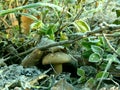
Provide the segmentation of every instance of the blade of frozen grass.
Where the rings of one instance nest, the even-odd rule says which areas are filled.
[[[36,17],[30,14],[26,13],[18,13],[17,11],[17,15],[18,14],[28,17],[33,20],[35,21],[39,21]]]
[[[99,90],[99,88],[101,84],[105,74],[107,72],[111,65],[113,61],[111,58],[108,62],[103,74],[97,86],[96,90]]]
[[[45,3],[37,2],[39,3],[35,3],[27,5],[14,8],[13,9],[3,10],[0,11],[0,16],[4,16],[3,15],[15,12],[19,10],[21,10],[29,8],[41,7],[42,6],[53,8],[59,10],[57,11],[62,11],[63,8],[57,5],[49,3]]]

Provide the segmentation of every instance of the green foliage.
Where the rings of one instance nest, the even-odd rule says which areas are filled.
[[[85,71],[83,69],[79,68],[77,70],[77,75],[80,76],[85,76]]]
[[[78,79],[78,83],[85,83],[85,86],[88,86],[92,88],[96,85],[96,83],[102,79],[103,81],[103,79],[107,79],[109,75],[109,72],[101,71],[96,74],[94,78],[94,76],[88,76],[85,74],[85,70],[84,70],[80,68],[78,68],[77,71],[77,75],[81,77]],[[89,70],[89,72],[90,72],[90,71]]]
[[[119,55],[120,53],[120,46],[119,46],[116,51]]]
[[[41,29],[44,25],[42,21],[38,21],[33,23],[32,23],[30,27],[32,31],[33,30],[37,30]]]
[[[86,81],[85,86],[88,87],[93,88],[95,86],[96,80],[95,79],[91,77],[92,78],[90,78]]]
[[[79,81],[77,82],[82,83],[86,81],[85,71],[83,69],[79,68],[77,70],[77,75],[81,77],[77,80]]]
[[[53,40],[55,40],[55,33],[57,30],[57,28],[58,24],[47,24],[49,25],[44,25],[40,30],[39,28],[38,32],[41,36],[44,35],[49,36],[47,37]]]
[[[117,9],[116,12],[117,17],[120,18],[120,9]],[[112,23],[116,24],[120,24],[120,20],[118,19],[117,19]]]
[[[98,46],[92,45],[91,48],[93,52],[99,55],[103,55],[104,53],[103,49]]]
[[[101,59],[100,55],[96,53],[92,53],[89,57],[89,62],[96,62],[97,63],[101,61]]]
[[[95,36],[89,36],[88,39],[89,42],[94,43],[99,43],[100,41],[98,38],[97,40]]]
[[[100,80],[101,78],[106,79],[108,78],[109,72],[99,71],[101,72],[97,73],[96,78],[96,80]]]
[[[65,50],[62,51],[66,53],[67,50],[71,55],[71,53],[76,55],[76,54],[80,56],[80,60],[83,60],[84,64],[82,63],[83,66],[87,66],[87,68],[88,69],[82,68],[81,69],[82,65],[79,69],[77,66],[77,75],[79,76],[78,83],[85,83],[86,86],[93,87],[99,81],[108,78],[109,74],[111,74],[108,70],[112,67],[118,65],[118,69],[119,68],[120,60],[119,60],[120,46],[116,44],[120,43],[119,42],[119,38],[115,36],[120,35],[119,30],[113,34],[114,31],[107,31],[105,30],[96,34],[97,33],[93,33],[89,35],[87,33],[94,31],[96,28],[100,28],[98,24],[102,22],[100,21],[105,21],[106,17],[103,16],[106,16],[101,14],[107,14],[107,12],[102,10],[104,9],[101,7],[105,5],[101,5],[103,4],[105,0],[92,1],[82,0],[63,0],[63,2],[60,1],[62,0],[43,0],[43,2],[39,2],[26,5],[22,6],[15,7],[11,9],[6,9],[1,3],[0,6],[0,16],[4,18],[4,19],[8,19],[10,13],[14,13],[17,17],[17,15],[25,16],[33,20],[32,24],[30,26],[30,32],[26,35],[21,34],[20,31],[20,26],[8,27],[12,31],[9,33],[4,33],[4,35],[0,33],[0,44],[3,44],[3,46],[7,46],[8,42],[3,40],[3,38],[9,40],[15,45],[18,47],[24,47],[26,51],[28,47],[30,49],[28,42],[32,41],[33,43],[35,42],[39,42],[39,40],[37,40],[42,38],[40,37],[48,37],[48,38],[58,42],[58,41],[62,41],[64,40],[72,42],[72,41],[76,40],[75,42],[76,43],[70,43],[68,47],[65,43],[66,47]],[[119,9],[115,9],[116,18],[118,18],[112,23],[115,24],[120,24],[120,20],[119,19],[120,15],[120,11]],[[117,49],[114,51],[112,50],[106,41],[105,38],[102,33],[105,33],[110,42],[109,44],[114,48]],[[23,13],[22,10],[26,10],[28,12]],[[77,39],[81,37],[79,35],[83,35],[80,40],[78,40]],[[86,65],[92,65],[94,69]],[[37,14],[41,18],[37,19]],[[26,46],[26,48],[23,44],[27,42]],[[11,26],[11,22],[7,24]],[[7,23],[10,20],[6,20]],[[34,45],[30,46],[34,48]],[[77,33],[78,35],[79,36],[75,36]],[[83,8],[83,4],[85,4],[84,6]],[[75,53],[73,52],[71,51],[75,51]],[[81,62],[79,62],[80,64],[81,66]],[[112,64],[116,64],[114,65],[112,66]],[[109,14],[112,13],[111,11]],[[7,10],[2,10],[5,9]],[[1,21],[2,23],[2,18]],[[109,24],[107,21],[106,22]]]
[[[120,64],[120,62],[116,55],[114,54],[115,55],[109,54],[108,53],[106,60],[109,61],[114,62]]]
[[[117,17],[120,17],[120,9],[116,10],[116,13]]]
[[[85,83],[86,81],[86,85],[89,85],[90,83],[94,84],[95,80],[94,82],[93,79],[96,73],[96,69],[94,67],[90,66],[81,66],[81,67],[77,69],[77,75],[81,77],[78,79],[78,83]],[[92,83],[92,81],[93,81],[93,82]]]
[[[75,31],[82,33],[86,33],[84,32],[90,31],[90,27],[89,26],[85,21],[81,20],[77,20],[72,24],[78,29]]]

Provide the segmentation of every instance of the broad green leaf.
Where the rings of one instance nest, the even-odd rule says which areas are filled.
[[[85,76],[85,71],[83,69],[79,68],[77,70],[77,75],[80,76]]]
[[[110,61],[111,60],[113,62],[120,64],[120,62],[116,56],[114,53],[114,55],[110,54],[108,54],[106,59]]]
[[[88,24],[82,20],[76,20],[73,24],[76,28],[78,33],[79,32],[84,33],[90,31],[90,28]]]
[[[90,87],[92,88],[95,84],[95,79],[94,78],[90,78],[90,80],[89,78],[85,84],[85,86]]]
[[[86,50],[90,50],[91,48],[91,46],[93,43],[86,41],[82,41],[81,43]]]
[[[96,62],[94,63],[99,62],[101,61],[101,60],[100,56],[96,53],[92,53],[89,58],[89,62]]]
[[[109,73],[110,72],[106,72],[102,71],[98,73],[97,72],[96,79],[98,79],[98,80],[102,78],[105,79],[108,77]],[[104,73],[104,77],[103,75]]]
[[[82,83],[86,81],[86,77],[85,76],[81,76],[78,80],[78,83]]]
[[[93,52],[100,55],[100,56],[103,55],[104,52],[102,48],[98,46],[92,45],[91,48]]]
[[[88,58],[93,52],[92,53],[91,49],[84,51],[82,54],[83,57],[87,59],[88,59]]]

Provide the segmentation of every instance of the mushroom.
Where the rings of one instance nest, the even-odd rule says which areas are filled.
[[[43,51],[39,50],[40,49],[36,49],[34,50],[29,54],[22,60],[21,65],[25,67],[35,66],[39,61],[41,58],[43,54]]]
[[[62,71],[62,65],[63,63],[67,63],[71,61],[71,57],[67,54],[62,52],[58,52],[54,53],[50,53],[43,58],[42,63],[43,65],[52,64],[56,74],[60,74]]]

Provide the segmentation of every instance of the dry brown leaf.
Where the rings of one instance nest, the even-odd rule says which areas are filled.
[[[21,16],[21,23],[22,33],[27,34],[28,34],[30,30],[30,26],[34,21],[34,20],[26,16]],[[38,18],[36,19],[40,19],[40,16],[38,15],[34,16]],[[28,11],[26,10],[23,11],[24,13],[28,13]]]
[[[40,74],[38,77],[33,80],[30,81],[30,85],[34,85],[36,83],[40,80],[45,78],[49,76],[45,74]]]
[[[9,16],[9,18],[11,22],[12,26],[17,26],[18,24],[19,26],[18,21],[14,13],[10,13]],[[14,2],[14,0],[11,0],[9,3],[9,9],[12,9],[13,8],[12,5]]]

